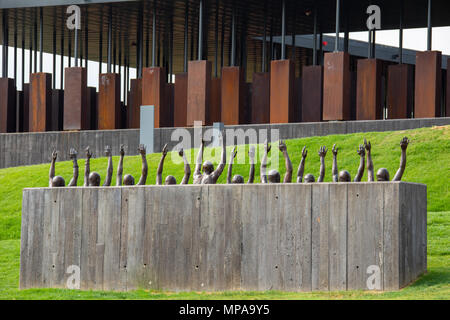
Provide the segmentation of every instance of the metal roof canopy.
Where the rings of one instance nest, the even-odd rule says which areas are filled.
[[[113,30],[117,29],[116,37],[122,36],[122,49],[129,48],[130,67],[136,66],[136,50],[139,9],[140,2],[144,2],[144,39],[149,34],[150,46],[148,54],[151,58],[151,43],[152,39],[151,18],[154,1],[112,0],[107,1],[95,0],[0,0],[0,8],[18,8],[9,10],[9,45],[13,46],[14,19],[17,19],[19,46],[22,38],[22,23],[25,27],[25,46],[29,49],[29,39],[33,29],[35,14],[39,23],[39,10],[35,7],[44,7],[44,52],[52,53],[53,26],[56,26],[57,40],[56,53],[61,53],[60,42],[61,30],[64,30],[65,45],[64,54],[68,54],[68,40],[69,30],[62,24],[66,17],[64,8],[70,4],[78,4],[82,8],[82,28],[86,12],[88,16],[88,60],[99,61],[99,34],[103,32],[103,57],[101,61],[106,62],[107,46],[107,20],[109,3],[113,8]],[[324,33],[334,33],[335,21],[336,0],[306,0],[302,1],[286,0],[286,42],[293,33],[300,35],[313,33],[313,15],[311,11],[316,6],[318,10],[319,30]],[[381,9],[381,25],[383,30],[399,28],[400,0],[341,0],[341,32],[366,31],[367,10],[369,4],[379,5]],[[263,35],[264,27],[264,0],[259,0],[235,1],[237,9],[236,33],[240,39],[241,32],[245,29],[245,57],[248,64],[261,65],[261,41],[254,39]],[[157,34],[160,34],[161,51],[170,29],[170,19],[173,18],[173,57],[174,73],[183,72],[185,0],[157,0]],[[232,2],[225,0],[207,0],[205,4],[205,27],[207,33],[204,38],[206,51],[209,60],[214,61],[215,39],[215,16],[218,9],[219,43],[219,51],[224,51],[223,65],[228,65],[231,34],[231,22]],[[404,28],[427,27],[427,0],[416,1],[405,1],[403,24]],[[267,36],[281,34],[281,2],[277,0],[267,0]],[[196,60],[198,28],[198,0],[189,0],[189,38],[188,54],[193,51]],[[433,0],[432,13],[433,27],[450,26],[450,0]],[[84,30],[81,30],[80,42],[84,52]],[[100,28],[100,17],[103,10],[103,28]],[[224,37],[222,49],[221,43],[222,25]],[[72,44],[75,35],[71,32]],[[146,51],[144,40],[144,55]],[[260,70],[260,66],[253,68]]]

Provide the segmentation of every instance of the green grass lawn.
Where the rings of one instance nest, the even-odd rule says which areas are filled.
[[[301,157],[301,148],[306,145],[308,150],[305,173],[313,173],[317,178],[319,170],[319,158],[317,154],[320,145],[326,145],[329,149],[326,159],[326,172],[325,181],[331,181],[332,145],[336,142],[339,148],[338,162],[339,170],[346,169],[354,176],[359,164],[359,157],[356,153],[356,147],[362,142],[364,137],[371,141],[375,170],[381,167],[388,168],[392,178],[399,166],[400,153],[399,142],[403,136],[408,136],[411,141],[407,153],[407,166],[403,181],[417,182],[427,184],[428,190],[428,272],[412,285],[397,292],[376,293],[359,291],[303,293],[265,292],[179,293],[140,290],[126,293],[91,291],[87,292],[53,289],[18,290],[20,245],[20,224],[22,189],[29,187],[47,187],[49,164],[4,169],[0,169],[0,299],[450,299],[450,195],[449,191],[450,171],[450,126],[443,126],[395,132],[367,133],[306,138],[286,141],[295,174]],[[175,159],[180,157],[174,153],[167,158],[164,168],[164,177],[169,174],[174,175],[179,182],[183,175],[183,164],[171,162],[171,156]],[[124,174],[131,173],[138,181],[141,165],[139,156],[125,157]],[[146,184],[154,184],[160,154],[148,155],[149,167],[149,176]],[[64,177],[67,184],[72,174],[72,162],[57,162],[56,174]],[[104,179],[107,161],[104,157],[91,160],[91,171],[97,171]],[[248,159],[245,164],[235,164],[232,173],[248,176]],[[83,184],[84,159],[79,160],[80,171],[78,186]],[[240,146],[237,153],[246,154],[249,146]],[[216,149],[212,152],[216,163],[221,149]],[[280,172],[284,174],[284,163],[280,153]],[[226,167],[218,183],[224,183],[226,179]],[[254,181],[259,183],[259,160]],[[193,164],[197,150],[193,150],[189,155]],[[262,147],[259,146],[257,157],[260,160]],[[275,143],[270,153],[278,152]],[[118,157],[114,157],[114,165],[117,166]],[[366,172],[362,181],[368,180]]]

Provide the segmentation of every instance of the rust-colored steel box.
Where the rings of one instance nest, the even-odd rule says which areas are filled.
[[[130,89],[127,110],[127,128],[140,128],[140,108],[142,104],[142,79],[131,79]]]
[[[113,73],[108,73],[106,74],[100,74],[99,83],[98,106],[98,130],[104,130],[119,129],[121,125],[121,112],[120,89],[120,81],[119,74]]]
[[[51,130],[51,121],[52,99],[52,75],[48,73],[32,73],[30,76],[29,108],[29,132],[43,132]]]
[[[211,125],[210,116],[210,98],[211,76],[211,61],[199,60],[197,61],[190,61],[188,65],[188,88],[187,111],[187,126],[193,126],[195,121],[201,121],[205,125]]]
[[[89,117],[89,129],[92,130],[97,130],[98,122],[98,95],[95,87],[87,87],[87,101]]]
[[[287,123],[295,121],[296,114],[294,100],[295,65],[293,61],[289,60],[271,60],[270,85],[270,123]]]
[[[69,68],[65,68],[65,78],[64,101],[64,122],[63,126],[64,130],[87,130],[90,126],[87,96],[87,77],[86,68],[78,67],[71,67]]]
[[[350,120],[350,108],[351,100],[350,87],[351,83],[350,78],[350,57],[348,53],[344,52],[332,52],[328,53],[325,53],[324,64],[324,75],[323,98],[323,114],[322,119],[326,121],[333,120]]]
[[[251,85],[251,124],[262,124],[270,122],[270,73],[253,73],[253,81]]]
[[[302,70],[302,103],[301,107],[302,115],[302,122],[319,122],[322,120],[323,94],[323,66],[304,66]]]
[[[165,93],[166,85],[166,73],[164,68],[158,67],[143,68],[142,89],[142,105],[154,105],[154,124],[155,128],[162,127],[165,117],[164,113],[167,112],[166,99]]]
[[[442,58],[441,52],[437,51],[416,52],[415,90],[415,95],[414,118],[431,118],[440,116],[441,108],[441,100],[442,78],[441,70]]]
[[[17,96],[15,84],[14,79],[4,78],[0,78],[0,133],[16,132],[16,102]]]
[[[174,99],[174,127],[186,127],[187,115],[187,89],[188,73],[180,73],[175,75]]]
[[[210,105],[210,122],[212,123],[217,122],[221,122],[221,107],[222,87],[221,89],[222,79],[220,78],[212,78],[211,80],[210,97],[211,100]]]
[[[236,125],[245,123],[245,109],[244,111],[246,94],[244,75],[244,69],[236,66],[231,66],[229,67],[223,67],[222,70],[221,93],[221,105],[223,106],[221,109],[221,121],[226,125]]]
[[[52,92],[52,100],[51,123],[51,130],[54,131],[62,131],[63,129],[64,113],[64,90],[58,89],[53,89]]]
[[[405,64],[397,64],[388,66],[387,91],[387,119],[401,119],[410,118],[413,106],[414,95],[413,90],[414,81],[413,74],[413,66]]]
[[[382,94],[381,86],[382,68],[381,61],[377,59],[359,59],[357,62],[357,80],[356,113],[356,120],[377,120],[383,118],[383,107],[381,94]]]

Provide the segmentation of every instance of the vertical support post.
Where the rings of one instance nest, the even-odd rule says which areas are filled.
[[[40,23],[39,21],[40,27],[40,32],[39,37],[40,45],[39,43],[40,59],[40,66],[39,68],[40,72],[43,72],[43,7],[40,7]]]
[[[35,47],[34,56],[34,73],[38,72],[37,71],[37,53],[38,47],[37,43],[38,39],[37,32],[37,8],[35,8],[34,13],[34,49]]]
[[[64,33],[65,29],[64,22],[64,8],[61,8],[61,30],[60,47],[61,51],[60,58],[60,89],[63,89],[64,73]]]
[[[100,5],[100,22],[99,45],[99,74],[102,74],[103,53],[103,5]]]
[[[282,0],[282,23],[281,42],[281,60],[285,60],[285,30],[286,28],[285,23],[286,25],[285,18],[285,0]]]
[[[2,53],[2,63],[3,61],[2,70],[2,77],[7,79],[8,75],[8,36],[9,32],[8,27],[8,10],[4,8],[2,17],[3,27]]]
[[[340,0],[336,0],[336,30],[335,43],[335,47],[334,51],[337,52],[338,52],[339,48],[339,40],[340,22]]]
[[[199,3],[199,20],[198,43],[198,60],[202,60],[202,56],[203,50],[202,52],[203,46],[203,0],[200,0]]]
[[[230,66],[235,66],[235,62],[236,44],[235,25],[235,9],[234,4],[233,2],[232,16],[231,35],[231,55]]]
[[[266,38],[267,28],[267,0],[265,0],[264,9],[264,15],[263,34],[262,53],[262,67],[261,72],[266,72],[266,64],[267,64],[266,60],[267,52],[266,54],[267,48]]]
[[[152,21],[152,67],[155,67],[156,59],[156,0],[154,0],[153,14]]]
[[[15,9],[14,12],[15,13],[14,16],[15,16],[14,21],[14,35],[13,33],[14,41],[14,67],[13,72],[14,84],[17,89],[17,43],[17,35],[18,37],[17,30],[17,18],[18,20],[17,11],[19,9]]]
[[[402,64],[403,62],[403,16],[404,4],[404,0],[400,0],[400,14],[399,33],[399,64]]]
[[[113,5],[109,4],[109,8],[108,25],[108,41],[107,52],[108,56],[107,65],[107,72],[108,74],[111,73],[112,53],[112,6]]]
[[[215,52],[214,71],[215,78],[219,77],[218,76],[218,20],[219,4],[219,0],[216,0],[216,4],[215,23],[215,33],[214,38]]]
[[[189,9],[189,1],[187,0],[185,0],[185,13],[184,32],[184,57],[183,72],[185,73],[187,72],[188,62],[188,29]]]
[[[56,25],[57,19],[56,8],[55,6],[53,13],[54,17],[53,24],[53,28],[52,47],[53,51],[52,58],[52,69],[53,73],[52,82],[53,80],[52,87],[54,89],[56,89]]]
[[[428,8],[427,15],[428,13],[427,20],[427,51],[431,51],[432,49],[432,18],[431,14],[432,8],[432,0],[428,0]]]
[[[313,34],[313,66],[316,66],[317,64],[317,10],[317,6],[315,6],[314,11],[314,15]]]

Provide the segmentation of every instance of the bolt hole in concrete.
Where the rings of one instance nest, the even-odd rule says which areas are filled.
[[[359,197],[359,194],[356,194],[357,197]]]
[[[54,204],[55,203],[58,201],[54,200]]]
[[[195,266],[195,269],[198,269],[199,267],[200,266]]]
[[[197,200],[200,200],[200,197],[198,197]]]
[[[275,269],[278,269],[278,266],[275,266]]]
[[[144,264],[144,268],[148,265]]]
[[[278,200],[278,196],[274,196],[276,197],[274,198]]]
[[[125,199],[126,202],[128,202],[128,199]]]

